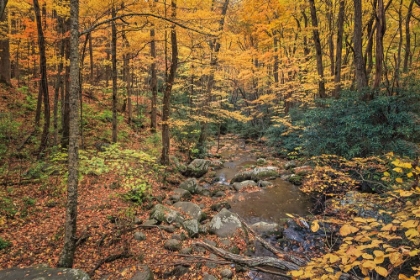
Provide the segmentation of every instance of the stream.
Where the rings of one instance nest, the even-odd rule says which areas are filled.
[[[294,185],[279,178],[272,180],[268,180],[273,184],[271,187],[261,188],[253,192],[240,192],[236,193],[229,203],[233,207],[229,210],[236,213],[240,216],[250,225],[260,222],[275,223],[282,225],[287,217],[287,213],[300,216],[304,216],[310,213],[308,211],[311,205],[309,198]],[[223,168],[216,171],[216,178],[219,178],[218,184],[228,184],[235,174],[249,168],[257,166],[257,159],[253,154],[253,149],[242,144],[240,149],[232,150],[227,150],[221,153],[222,157],[225,161]],[[287,279],[287,278],[254,271],[250,271],[249,274],[250,279],[256,280],[281,279]],[[274,256],[271,252],[256,244],[254,256]],[[266,240],[275,243],[276,239],[272,236],[265,236]]]

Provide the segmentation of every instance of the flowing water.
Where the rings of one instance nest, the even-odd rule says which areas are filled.
[[[261,188],[255,192],[238,192],[229,203],[233,207],[229,210],[238,214],[249,224],[260,222],[275,223],[279,223],[287,217],[286,213],[302,216],[306,215],[311,205],[308,197],[304,194],[294,185],[279,178],[274,179],[276,180],[271,180],[273,186],[265,188]],[[216,172],[216,175],[219,179],[219,184],[228,184],[235,174],[245,169],[256,165],[256,158],[244,147],[240,150],[228,150],[223,153],[221,157],[230,159],[224,163],[224,167]],[[254,280],[262,280],[287,279],[287,278],[270,274],[253,271],[249,271],[249,277]],[[260,246],[256,245],[255,255],[274,256],[269,252]]]

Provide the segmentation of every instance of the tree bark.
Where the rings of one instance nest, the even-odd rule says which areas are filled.
[[[334,98],[338,98],[341,90],[341,75],[342,59],[343,37],[344,27],[345,5],[345,0],[340,0],[339,7],[339,9],[337,21],[337,32],[336,49],[336,53],[334,77],[334,82],[335,86],[333,94]]]
[[[11,74],[10,51],[10,47],[8,35],[8,28],[7,13],[5,13],[6,3],[7,5],[7,0],[0,0],[0,83],[7,84],[5,85],[11,86]]]
[[[41,77],[39,87],[40,85],[40,95],[42,95],[43,104],[44,108],[44,122],[40,145],[38,151],[38,157],[40,157],[47,146],[48,142],[48,138],[50,123],[50,108],[48,87],[47,74],[47,65],[45,45],[45,40],[42,26],[40,8],[38,0],[33,0],[33,3],[36,20],[37,26],[38,39],[38,43],[40,58],[40,69]]]
[[[150,44],[150,53],[152,60],[152,62],[150,68],[151,73],[150,86],[152,94],[151,103],[151,129],[152,133],[156,133],[157,123],[157,81],[156,60],[156,50],[155,31],[155,27],[153,23],[152,22],[152,26],[150,30],[150,35],[151,39]]]
[[[112,33],[111,44],[111,49],[112,71],[112,142],[115,143],[117,142],[117,56],[116,52],[117,42],[117,32],[116,25],[115,21],[112,21],[111,26]],[[111,16],[114,17],[116,16],[116,12],[115,7],[112,7]]]
[[[62,78],[62,74],[64,67],[64,62],[63,64],[65,47],[64,40],[64,20],[61,16],[57,18],[58,26],[58,31],[60,34],[61,38],[58,44],[58,50],[60,62],[59,61],[54,88],[54,98],[53,103],[54,101],[53,112],[53,119],[54,139],[54,145],[58,145],[58,111],[59,91],[62,86],[63,82]]]
[[[79,135],[79,107],[79,54],[78,50],[79,40],[79,34],[78,29],[79,23],[78,19],[79,11],[79,0],[70,0],[70,19],[71,23],[70,34],[70,115],[70,128],[68,156],[68,179],[67,200],[66,211],[65,230],[64,245],[59,259],[58,266],[61,267],[67,267],[69,268],[73,266],[74,256],[76,248],[77,203],[78,191],[78,168],[79,162],[78,153],[79,145],[78,141]]]
[[[383,42],[383,38],[385,34],[386,30],[385,14],[385,10],[383,0],[378,0],[376,10],[376,41],[375,64],[375,77],[373,85],[373,89],[378,89],[380,84],[382,80],[383,68],[384,57]]]
[[[362,0],[354,0],[354,39],[353,37],[354,45],[354,57],[356,85],[357,90],[360,91],[367,87],[367,81],[366,70],[363,58],[362,47]]]
[[[171,64],[166,82],[166,85],[163,98],[162,121],[162,150],[160,162],[164,165],[169,165],[170,138],[169,131],[169,123],[168,123],[170,115],[170,99],[172,91],[172,87],[174,82],[177,68],[178,64],[178,53],[177,36],[176,27],[174,23],[171,28],[171,35],[170,33],[171,41]],[[171,14],[172,19],[176,19],[176,11],[177,7],[176,0],[172,0],[171,2],[172,16]]]
[[[318,94],[320,98],[325,98],[326,96],[325,86],[324,75],[324,71],[322,55],[322,48],[321,46],[319,32],[318,27],[318,23],[315,4],[314,0],[309,0],[313,30],[313,37],[315,48],[316,53],[317,71],[319,77],[318,78]]]
[[[407,73],[409,69],[409,60],[411,53],[411,37],[410,26],[410,22],[412,15],[414,0],[411,0],[410,4],[409,4],[406,18],[405,23],[405,51],[404,56],[403,73]]]
[[[8,1],[9,0],[0,0],[0,20],[3,17]]]

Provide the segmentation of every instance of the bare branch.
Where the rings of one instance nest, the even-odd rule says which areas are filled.
[[[84,30],[79,33],[79,36],[89,33],[96,29],[98,27],[116,20],[122,20],[123,18],[130,17],[151,17],[166,21],[171,23],[182,28],[198,33],[204,35],[209,36],[216,37],[216,35],[197,29],[187,26],[181,23],[175,21],[171,19],[165,17],[150,13],[128,13],[104,20],[100,22],[94,23],[91,27]]]

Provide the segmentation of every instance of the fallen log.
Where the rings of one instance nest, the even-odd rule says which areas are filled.
[[[259,266],[269,267],[284,270],[286,271],[299,269],[299,266],[291,262],[271,257],[247,257],[234,254],[220,248],[218,248],[203,242],[197,242],[192,245],[204,248],[225,259],[238,264],[252,268],[258,269]]]
[[[244,227],[250,232],[254,235],[255,239],[260,242],[263,246],[265,248],[275,254],[276,256],[285,260],[293,263],[299,266],[307,265],[307,261],[303,259],[293,255],[287,254],[284,252],[276,248],[268,242],[262,238],[240,217],[239,218],[239,219]]]

